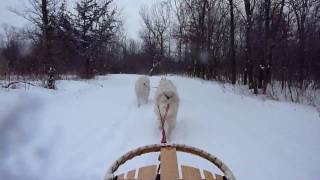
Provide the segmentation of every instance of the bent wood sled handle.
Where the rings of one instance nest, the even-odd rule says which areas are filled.
[[[109,169],[105,177],[105,180],[111,180],[114,178],[114,174],[121,165],[122,165],[129,160],[133,159],[135,157],[145,154],[153,152],[158,152],[163,148],[176,148],[177,151],[193,154],[203,158],[211,162],[212,163],[222,171],[227,180],[235,180],[235,178],[233,174],[229,168],[218,158],[200,149],[185,145],[177,144],[168,145],[154,144],[155,145],[150,145],[138,148],[127,153],[121,157],[116,161],[113,164]]]

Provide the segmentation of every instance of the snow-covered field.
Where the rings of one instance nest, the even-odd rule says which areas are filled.
[[[137,147],[160,142],[160,134],[153,110],[153,91],[148,105],[137,108],[133,88],[137,75],[111,75],[96,78],[90,81],[59,81],[57,92],[31,86],[29,90],[0,90],[0,180],[102,180],[107,169],[113,161],[126,152]],[[217,156],[227,164],[239,180],[260,180],[275,179],[298,180],[320,180],[320,118],[318,112],[311,106],[271,101],[253,97],[236,94],[223,88],[218,83],[172,76],[168,77],[176,84],[181,100],[177,125],[170,143],[183,143],[203,149]],[[157,163],[157,155],[149,155],[144,158],[140,158],[133,160],[118,172],[128,170],[134,167]],[[182,154],[178,157],[181,163],[200,167],[212,170],[212,166],[205,161],[193,159],[186,155]],[[151,77],[151,86],[157,87],[160,77]]]

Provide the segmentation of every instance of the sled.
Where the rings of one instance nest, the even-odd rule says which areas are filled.
[[[111,167],[108,171],[106,175],[105,180],[235,180],[234,176],[230,169],[218,158],[202,150],[192,147],[184,145],[175,144],[171,145],[161,144],[152,145],[141,147],[129,152],[117,160]],[[128,161],[136,157],[149,153],[160,153],[159,159],[160,163],[152,165],[141,167],[127,172],[123,174],[116,174],[117,169]],[[219,173],[214,173],[206,170],[202,170],[203,176],[201,172],[200,168],[183,165],[179,165],[177,158],[177,152],[182,152],[191,154],[202,158],[207,160],[217,167],[221,172]],[[180,174],[179,171],[180,167],[181,169]]]

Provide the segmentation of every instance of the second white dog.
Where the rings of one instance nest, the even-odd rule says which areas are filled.
[[[139,108],[141,106],[139,105],[147,104],[150,92],[150,81],[148,77],[146,76],[142,76],[138,78],[135,84],[135,91],[137,99],[138,105]]]
[[[167,110],[167,116],[165,118],[165,122],[164,127],[168,137],[169,137],[175,127],[179,105],[179,98],[176,87],[175,86],[172,82],[172,81],[165,79],[161,79],[159,86],[156,92],[155,99],[155,105],[154,110],[156,114],[159,121],[160,126],[161,128],[161,117],[163,118],[165,115]]]

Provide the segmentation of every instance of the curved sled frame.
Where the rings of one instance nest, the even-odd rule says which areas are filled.
[[[116,161],[113,164],[107,172],[105,179],[106,180],[111,180],[114,178],[114,174],[121,165],[122,165],[129,160],[133,159],[135,157],[145,154],[153,152],[158,152],[163,148],[176,148],[176,152],[177,151],[188,153],[195,155],[196,155],[209,161],[212,163],[219,169],[223,172],[226,179],[229,180],[235,180],[235,178],[233,174],[226,164],[225,164],[218,158],[200,149],[189,146],[178,144],[167,145],[155,144],[156,145],[151,145],[138,148],[129,152],[121,157]]]

